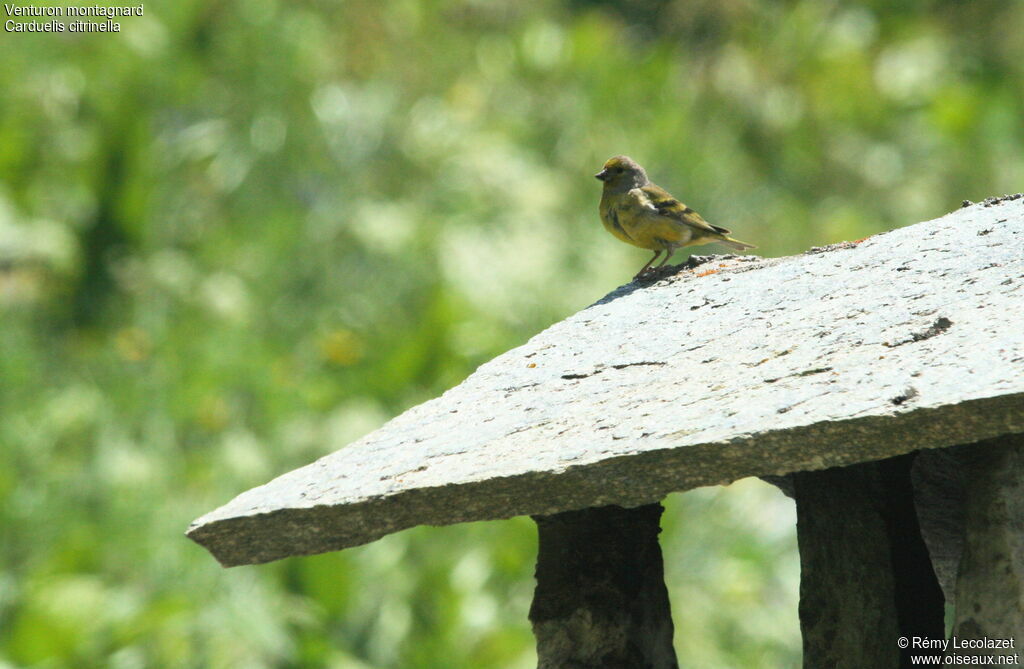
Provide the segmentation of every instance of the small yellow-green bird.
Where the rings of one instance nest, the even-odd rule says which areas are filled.
[[[641,277],[650,267],[652,271],[666,264],[677,248],[718,242],[740,251],[757,247],[729,237],[730,230],[707,223],[698,213],[675,198],[665,190],[650,181],[644,169],[629,157],[617,156],[608,160],[595,177],[604,183],[599,209],[601,219],[606,229],[618,239],[638,247],[654,251],[654,256],[643,266],[634,279]],[[654,269],[650,266],[663,251],[667,254]]]

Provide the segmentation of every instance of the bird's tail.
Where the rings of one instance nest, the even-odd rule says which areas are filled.
[[[722,239],[716,240],[729,247],[739,251],[743,251],[749,249],[753,249],[757,248],[755,245],[740,241],[724,235]]]

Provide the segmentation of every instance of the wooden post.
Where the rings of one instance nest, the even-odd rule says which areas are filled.
[[[799,609],[803,636],[805,669],[870,667],[884,669],[909,666],[914,648],[900,649],[899,637],[944,639],[943,612],[945,603],[918,525],[910,479],[913,453],[882,461],[820,471],[795,473],[793,478],[797,509],[797,529],[802,571]]]
[[[539,669],[607,669],[633,667],[655,669],[673,669],[678,666],[672,644],[673,626],[667,591],[664,583],[662,555],[658,541],[661,504],[651,504],[632,509],[610,506],[535,517],[539,533],[539,552],[536,573],[537,585],[529,616],[537,639]]]

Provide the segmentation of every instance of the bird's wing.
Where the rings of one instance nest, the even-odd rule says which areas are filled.
[[[693,228],[722,235],[729,235],[731,230],[710,224],[703,219],[698,213],[675,198],[662,188],[652,183],[637,189],[638,197],[645,201],[645,206],[651,208],[659,214],[676,220]]]

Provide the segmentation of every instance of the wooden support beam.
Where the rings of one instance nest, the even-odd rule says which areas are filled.
[[[537,639],[539,669],[618,669],[628,667],[651,669],[675,669],[678,665],[672,644],[673,626],[668,596],[664,581],[662,555],[658,540],[661,504],[651,504],[632,509],[610,506],[534,517],[539,530],[539,551],[536,574],[537,585],[529,616]]]

